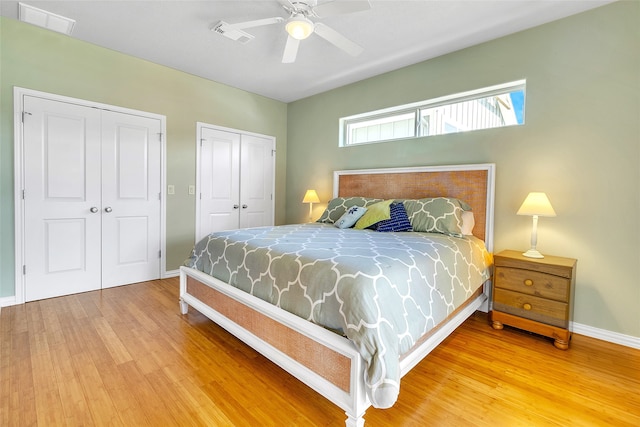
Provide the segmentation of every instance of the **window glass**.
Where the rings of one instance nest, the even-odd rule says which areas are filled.
[[[340,119],[340,145],[345,146],[410,138],[421,137],[524,124],[525,80],[509,83],[425,101],[347,117]]]

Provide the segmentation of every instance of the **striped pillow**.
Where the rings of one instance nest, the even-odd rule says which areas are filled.
[[[375,229],[380,232],[389,232],[412,231],[412,227],[403,203],[392,203],[390,206],[390,218],[379,222],[375,225]]]

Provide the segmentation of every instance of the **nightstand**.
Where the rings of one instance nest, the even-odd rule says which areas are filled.
[[[520,251],[506,250],[494,255],[494,278],[493,283],[491,320],[494,329],[502,329],[504,324],[553,338],[555,347],[564,350],[568,349],[571,333],[569,326],[573,313],[573,300],[577,259],[547,256],[541,259],[527,258]]]

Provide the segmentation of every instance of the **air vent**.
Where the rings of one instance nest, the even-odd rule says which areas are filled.
[[[70,35],[74,27],[76,21],[72,19],[49,12],[23,3],[19,3],[19,20],[27,23],[45,28],[54,31],[65,34]]]
[[[252,40],[255,37],[243,31],[238,29],[233,28],[233,26],[223,21],[219,21],[211,27],[211,31],[215,32],[225,37],[238,42],[245,44]]]

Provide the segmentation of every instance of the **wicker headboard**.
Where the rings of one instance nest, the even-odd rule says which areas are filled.
[[[436,166],[334,171],[334,197],[346,197],[357,196],[388,199],[416,199],[428,197],[446,197],[457,198],[464,201],[470,205],[474,213],[475,223],[473,234],[484,240],[488,249],[492,251],[493,231],[493,216],[494,194],[495,164],[477,164],[470,165]]]

